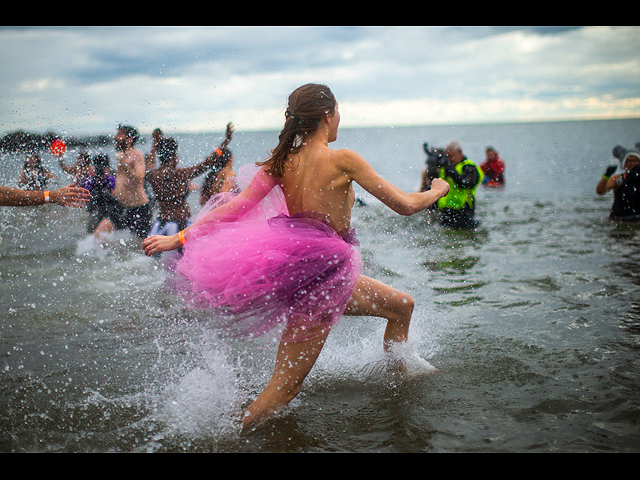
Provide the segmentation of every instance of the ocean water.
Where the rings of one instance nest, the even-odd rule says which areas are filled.
[[[204,312],[190,312],[164,289],[164,260],[143,256],[139,241],[123,232],[115,234],[106,245],[86,237],[87,212],[55,206],[0,209],[0,452],[640,452],[640,228],[613,224],[607,219],[612,197],[595,194],[595,185],[612,159],[611,150],[617,143],[631,148],[640,138],[640,120],[599,121],[445,126],[341,130],[335,147],[356,149],[385,177],[405,191],[417,191],[424,162],[422,141],[438,147],[456,138],[470,159],[481,162],[485,146],[494,145],[506,162],[507,185],[502,189],[479,188],[477,214],[482,223],[476,231],[454,231],[435,224],[426,213],[401,218],[359,189],[366,206],[353,208],[353,224],[360,240],[366,274],[411,294],[417,302],[405,358],[418,370],[434,365],[440,373],[404,382],[387,372],[382,347],[383,322],[375,317],[345,317],[332,333],[302,392],[284,413],[256,432],[240,434],[241,411],[261,391],[270,376],[277,344],[271,336],[236,342],[219,335]],[[238,165],[264,159],[277,140],[277,132],[245,133],[239,129],[231,146]],[[181,162],[186,165],[202,160],[221,140],[221,134],[179,135]],[[0,166],[1,184],[14,186],[22,157],[5,155]],[[45,164],[67,183],[52,157],[44,155]],[[195,213],[199,208],[193,193],[190,198]],[[148,137],[140,149],[150,149]]]

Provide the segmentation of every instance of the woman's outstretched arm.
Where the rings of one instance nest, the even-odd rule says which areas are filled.
[[[247,187],[230,201],[208,211],[203,210],[193,224],[180,232],[172,236],[163,236],[159,235],[147,238],[143,242],[143,248],[146,255],[152,255],[159,252],[173,250],[178,248],[188,241],[191,231],[207,224],[218,222],[232,222],[240,219],[264,198],[273,188],[277,183],[274,177],[263,168],[261,168]]]
[[[394,211],[401,215],[412,215],[429,207],[439,199],[447,194],[449,190],[449,186],[444,180],[437,178],[433,180],[430,191],[422,192],[416,192],[406,193],[401,190],[383,178],[356,152],[349,150],[341,150],[342,162],[341,168],[351,179]]]
[[[29,191],[7,187],[0,187],[0,206],[24,206],[39,205],[47,203],[54,203],[65,206],[76,207],[81,207],[86,206],[91,197],[90,192],[83,188],[79,187],[78,188],[75,183],[55,190],[49,191]]]

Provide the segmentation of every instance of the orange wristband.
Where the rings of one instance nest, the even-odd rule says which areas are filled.
[[[181,230],[178,235],[181,243],[183,245],[185,244],[185,240],[183,231]]]
[[[44,194],[44,199],[45,203],[50,203],[50,200],[49,191],[45,191]]]
[[[223,156],[223,153],[219,147],[218,148],[217,147],[215,151],[219,156]]]

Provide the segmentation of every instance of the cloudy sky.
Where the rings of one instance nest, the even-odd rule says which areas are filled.
[[[131,123],[147,134],[157,127],[172,133],[219,132],[230,119],[241,130],[280,130],[287,95],[302,83],[315,82],[329,84],[339,101],[343,127],[390,126],[596,118],[640,117],[640,27],[333,27],[0,27],[0,133],[22,130],[43,132],[49,130],[74,135],[114,132],[117,123]]]

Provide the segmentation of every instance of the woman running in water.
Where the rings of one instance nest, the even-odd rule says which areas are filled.
[[[173,236],[154,236],[144,240],[143,247],[147,255],[184,246],[184,254],[176,268],[176,287],[191,306],[198,308],[214,308],[224,329],[252,335],[259,335],[282,323],[284,327],[272,376],[266,388],[246,410],[243,423],[245,429],[268,418],[285,407],[300,391],[303,382],[319,355],[332,326],[338,322],[343,314],[381,317],[387,320],[384,338],[385,350],[407,340],[414,302],[410,296],[378,281],[362,275],[362,263],[354,233],[350,226],[355,182],[400,215],[411,215],[427,208],[448,192],[448,183],[436,178],[429,192],[405,193],[379,176],[361,156],[350,150],[333,150],[327,145],[336,140],[340,118],[337,101],[329,88],[323,85],[307,84],[295,90],[289,97],[284,127],[270,158],[263,162],[249,185],[229,202],[218,205],[215,197],[207,204],[192,226]]]

